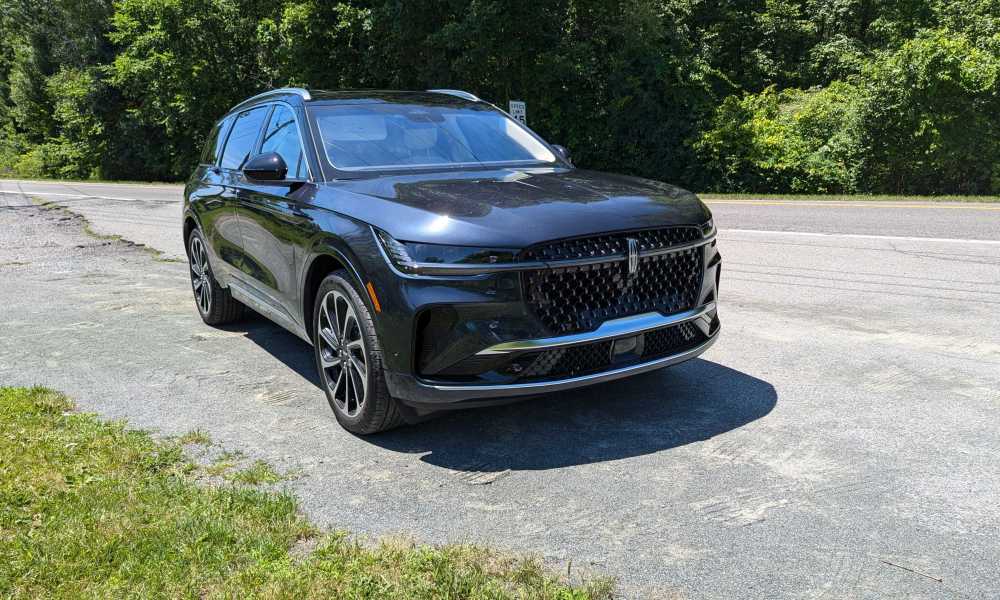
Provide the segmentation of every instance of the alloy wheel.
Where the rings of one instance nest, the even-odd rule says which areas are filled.
[[[212,294],[207,253],[201,239],[195,234],[191,239],[189,259],[191,281],[197,304],[202,313],[206,315],[211,312]]]
[[[327,293],[321,301],[317,341],[320,360],[325,382],[330,391],[337,409],[348,417],[355,417],[364,406],[368,393],[368,363],[363,334],[355,310],[344,293],[334,290]]]

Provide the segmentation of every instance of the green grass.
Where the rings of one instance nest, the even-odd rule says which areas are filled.
[[[0,388],[0,598],[184,597],[189,598],[283,598],[492,599],[507,598],[578,599],[611,597],[612,585],[608,579],[574,586],[545,571],[535,559],[511,557],[488,549],[466,546],[431,547],[390,541],[365,546],[344,533],[322,533],[300,515],[293,497],[244,485],[198,485],[201,469],[184,456],[180,441],[156,442],[146,433],[127,429],[123,423],[106,423],[91,415],[72,413],[72,404],[63,396],[47,389]]]
[[[856,201],[871,202],[956,202],[979,203],[1000,203],[1000,196],[966,196],[954,195],[932,196],[897,195],[867,195],[863,194],[845,195],[768,194],[734,193],[702,193],[698,196],[704,200],[734,200],[827,201],[850,202]]]
[[[211,445],[212,441],[210,436],[207,433],[200,429],[196,429],[188,432],[180,436],[177,440],[179,444],[184,445],[192,444],[195,445],[202,445],[206,446]]]
[[[232,469],[236,466],[239,455],[235,453],[227,452],[223,452],[209,465],[204,468],[205,473],[211,476],[224,476]]]
[[[225,473],[224,478],[232,482],[252,485],[273,484],[281,481],[286,478],[274,470],[270,465],[263,461],[258,460],[247,468],[231,472]]]

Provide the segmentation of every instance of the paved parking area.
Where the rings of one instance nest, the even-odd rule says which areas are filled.
[[[87,215],[95,228],[177,253],[178,189],[22,183],[0,181],[0,379],[10,385],[43,384],[67,391],[83,408],[172,435],[201,427],[220,444],[299,475],[288,483],[315,521],[367,535],[408,532],[425,541],[474,541],[541,553],[556,565],[618,575],[626,597],[811,597],[991,598],[1000,595],[1000,432],[1000,212],[985,204],[948,209],[713,203],[725,258],[721,302],[723,337],[704,357],[669,370],[586,390],[498,408],[463,412],[373,438],[351,437],[338,427],[316,385],[308,346],[260,318],[221,330],[202,325],[192,304],[184,264],[158,261],[136,248],[86,237],[78,220],[32,206],[25,194],[45,194]]]

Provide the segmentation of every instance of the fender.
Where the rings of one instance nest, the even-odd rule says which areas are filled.
[[[312,244],[308,258],[303,261],[301,271],[299,275],[299,281],[304,285],[306,275],[316,260],[324,256],[331,256],[335,258],[345,266],[359,288],[359,292],[364,289],[366,278],[357,265],[359,261],[343,241],[331,236],[325,236]],[[361,294],[368,304],[370,304],[366,294]],[[372,305],[367,308],[373,309]]]
[[[313,316],[307,313],[306,306],[311,304],[314,299],[307,297],[306,288],[309,282],[308,276],[316,261],[324,257],[331,257],[335,259],[345,267],[366,307],[378,326],[378,314],[365,290],[368,279],[362,262],[352,250],[347,242],[337,235],[324,232],[311,242],[306,258],[300,262],[300,270],[298,274],[298,279],[300,292],[299,305],[300,317],[307,330]],[[363,232],[365,228],[357,227],[355,232]]]
[[[191,209],[190,205],[185,202],[186,206],[184,208],[182,216],[182,233],[183,231],[183,226],[186,222],[188,218],[192,219],[195,223],[195,227],[200,230],[202,229],[202,224],[200,219],[198,215]],[[185,251],[187,251],[187,245],[185,239]]]

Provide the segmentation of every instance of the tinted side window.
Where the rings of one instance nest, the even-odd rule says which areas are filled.
[[[222,156],[221,167],[225,169],[240,169],[249,158],[264,120],[267,114],[267,107],[258,107],[239,114],[230,134]]]
[[[299,132],[293,111],[289,107],[279,104],[275,108],[266,131],[260,153],[274,152],[280,155],[284,160],[288,168],[288,178],[303,179],[307,177],[305,161],[300,140]]]
[[[232,118],[228,118],[218,123],[217,123],[210,133],[201,157],[201,163],[211,165],[215,164],[225,141],[229,126],[232,122]]]

